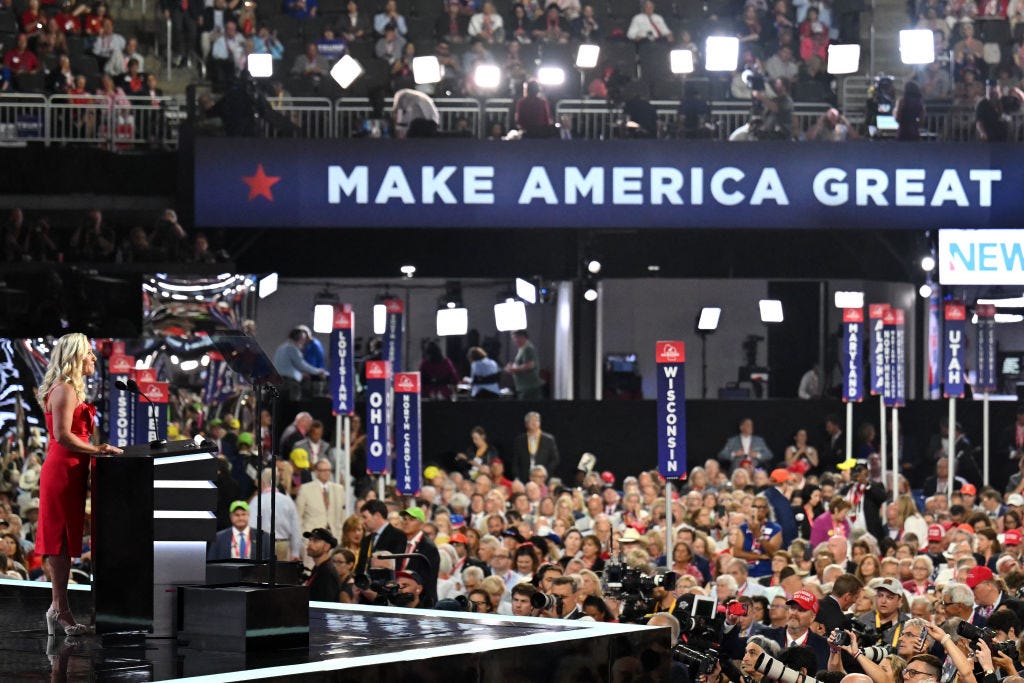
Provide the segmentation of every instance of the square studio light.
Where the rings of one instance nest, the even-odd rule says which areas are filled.
[[[473,75],[474,82],[479,88],[490,90],[496,89],[500,85],[502,73],[500,66],[492,64],[480,64],[475,67]]]
[[[332,77],[338,84],[343,89],[347,88],[363,73],[363,69],[360,63],[350,55],[346,53],[332,68],[330,72]]]
[[[712,331],[716,330],[719,324],[721,312],[721,307],[703,307],[698,318],[697,329],[700,331]]]
[[[468,330],[468,309],[455,307],[457,308],[448,308],[438,309],[436,315],[436,332],[437,336],[456,336],[465,335]]]
[[[259,280],[258,287],[258,297],[262,299],[266,298],[276,292],[278,288],[278,273],[274,272],[267,275]]]
[[[739,41],[737,37],[721,36],[709,36],[706,40],[706,53],[705,70],[710,71],[722,71],[731,72],[737,70],[739,51]]]
[[[548,86],[561,86],[565,81],[566,76],[564,69],[559,67],[547,66],[543,66],[537,69],[537,80],[541,85]]]
[[[576,67],[580,69],[591,69],[596,67],[599,60],[600,50],[600,46],[592,44],[581,44],[578,49],[576,57]]]
[[[854,308],[864,308],[864,292],[860,291],[836,291],[834,294],[834,306],[839,309]]]
[[[327,334],[331,333],[333,328],[334,306],[330,304],[317,304],[314,306],[313,327],[313,332],[320,334]]]
[[[934,34],[931,29],[911,29],[899,31],[899,46],[901,59],[904,64],[929,64],[935,60]]]
[[[784,320],[782,304],[780,300],[760,300],[759,303],[761,322],[766,323],[780,323]]]
[[[860,60],[860,50],[861,46],[858,44],[830,44],[828,47],[828,55],[827,70],[829,74],[848,74],[855,73],[859,70]]]
[[[522,278],[516,278],[515,285],[516,296],[528,303],[533,304],[537,303],[537,289],[535,285],[528,281]]]
[[[247,69],[253,78],[268,78],[272,76],[273,72],[273,59],[271,54],[267,53],[254,53],[247,56]]]
[[[670,51],[670,67],[673,74],[691,74],[694,70],[693,51],[686,49],[678,49]]]
[[[527,328],[527,318],[525,302],[509,299],[502,303],[495,304],[494,310],[496,329],[500,332],[508,332]]]
[[[416,84],[431,84],[440,82],[442,78],[442,67],[436,56],[421,56],[413,58],[412,66],[413,70],[414,80]]]
[[[387,307],[383,304],[375,304],[373,307],[373,328],[374,334],[381,335],[386,332],[387,322]]]

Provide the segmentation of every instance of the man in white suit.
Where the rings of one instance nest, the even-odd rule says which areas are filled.
[[[315,463],[315,480],[301,485],[295,503],[303,533],[318,528],[328,529],[334,537],[341,538],[343,524],[345,517],[345,493],[343,485],[333,482],[331,461],[323,457]]]

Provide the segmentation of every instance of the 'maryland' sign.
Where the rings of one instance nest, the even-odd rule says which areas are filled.
[[[196,221],[199,226],[436,227],[616,227],[892,227],[911,228],[974,225],[981,227],[1024,214],[1024,166],[1016,163],[1017,146],[936,145],[867,145],[674,143],[635,141],[593,143],[407,141],[211,140],[196,148]],[[736,209],[749,208],[751,213],[737,214]]]

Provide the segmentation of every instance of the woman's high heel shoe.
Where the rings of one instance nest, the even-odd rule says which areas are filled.
[[[45,616],[47,627],[47,632],[49,636],[53,636],[55,634],[57,622],[57,617],[58,613],[51,607],[46,611]]]
[[[70,610],[55,613],[47,612],[48,626],[51,634],[55,631],[57,626],[62,627],[66,636],[80,636],[89,633],[90,629],[88,625],[78,623],[73,621],[69,624],[64,622],[59,618],[65,615],[73,619],[73,616]]]

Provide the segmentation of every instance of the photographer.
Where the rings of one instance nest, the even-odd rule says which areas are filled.
[[[399,571],[395,574],[398,586],[398,595],[407,596],[411,596],[392,601],[397,605],[404,607],[413,608],[421,607],[420,600],[423,590],[423,580],[417,572],[413,571]]]
[[[942,672],[941,679],[947,682],[955,679],[959,683],[964,683],[973,679],[973,663],[969,657],[969,641],[958,634],[959,625],[963,620],[958,617],[953,617],[946,622],[943,628],[930,624],[928,628],[930,634],[946,654],[946,658],[941,667]]]
[[[764,138],[788,140],[792,139],[794,103],[790,95],[790,88],[788,79],[779,76],[773,83],[775,93],[774,97],[770,97],[762,90],[753,90],[751,95],[763,105],[765,113]]]
[[[859,644],[856,634],[849,630],[833,631],[829,639],[829,643],[832,650],[829,660],[829,670],[844,671],[844,666],[840,657],[840,652],[846,652],[875,683],[900,683],[891,665],[887,667],[876,657],[869,656]],[[911,619],[904,624],[896,647],[896,655],[905,661],[929,651],[934,638],[929,627],[936,628],[938,633],[945,635],[941,630],[921,619]],[[843,644],[837,644],[838,633],[846,634],[847,642]],[[908,681],[908,683],[919,683],[916,681]]]
[[[989,618],[986,624],[986,629],[992,633],[991,640],[997,647],[990,655],[993,664],[1006,675],[1016,675],[1018,670],[1018,663],[1015,646],[1011,651],[1008,646],[1015,643],[1021,630],[1021,623],[1016,614],[1008,609],[1001,609],[994,612]],[[979,648],[981,643],[985,643],[986,639],[982,638],[978,642]]]
[[[762,635],[755,635],[747,640],[742,659],[740,661],[740,669],[747,683],[759,683],[764,678],[764,674],[757,670],[755,666],[758,659],[762,653],[777,659],[782,651],[778,643]]]
[[[571,576],[561,576],[553,579],[550,597],[554,598],[553,603],[546,609],[542,609],[539,616],[560,619],[588,621],[594,621],[591,617],[585,615],[577,603],[577,595],[578,587],[575,579]],[[538,593],[537,596],[544,595]]]
[[[904,599],[904,590],[899,580],[891,577],[874,579],[869,582],[868,586],[876,591],[875,603],[876,610],[859,618],[860,622],[867,628],[875,628],[881,633],[882,645],[888,645],[897,646],[902,626],[908,619],[908,615],[900,610]]]

